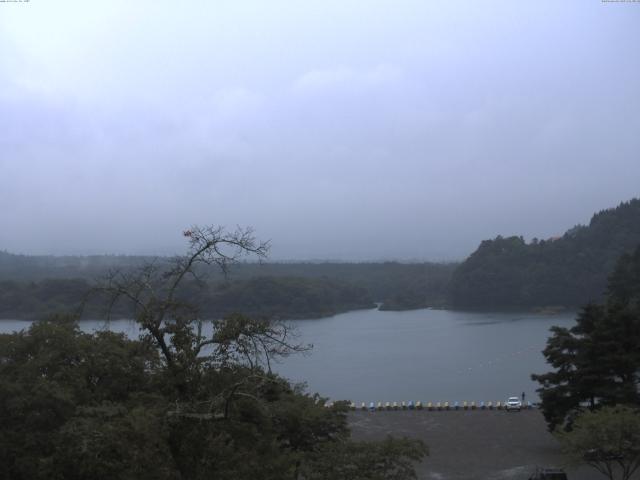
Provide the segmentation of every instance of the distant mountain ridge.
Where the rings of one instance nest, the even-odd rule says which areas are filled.
[[[454,271],[449,288],[451,306],[455,308],[528,308],[556,306],[573,307],[592,301],[601,301],[606,288],[607,280],[619,257],[634,250],[640,243],[640,199],[635,198],[614,208],[600,211],[594,215],[587,226],[579,225],[570,229],[560,238],[545,240],[534,240],[527,244],[521,236],[503,237],[499,236],[492,240],[486,240],[463,262]]]

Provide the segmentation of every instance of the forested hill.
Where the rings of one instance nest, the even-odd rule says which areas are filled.
[[[593,216],[588,226],[579,225],[569,230],[561,238],[545,240],[534,240],[527,244],[522,237],[501,237],[483,242],[454,272],[450,287],[451,303],[456,308],[537,307],[561,306],[570,307],[582,305],[590,301],[600,301],[605,291],[607,279],[621,255],[633,251],[640,243],[640,199],[633,199],[614,208],[601,211]]]
[[[200,291],[188,291],[189,299],[200,306],[202,315],[219,316],[232,312],[288,318],[310,318],[324,316],[360,308],[372,308],[375,302],[383,303],[383,308],[398,310],[446,305],[448,284],[455,265],[432,263],[299,263],[240,263],[232,267],[229,278],[225,279],[216,269],[200,272],[207,281],[206,287]],[[0,251],[0,318],[39,318],[54,312],[74,312],[93,283],[112,270],[126,272],[152,262],[157,265],[167,262],[169,258],[114,256],[71,256],[65,257],[16,255]],[[96,318],[102,313],[89,304],[88,313]],[[129,312],[120,310],[119,315],[128,316]]]

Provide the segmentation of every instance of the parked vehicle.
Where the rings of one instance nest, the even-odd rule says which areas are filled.
[[[522,407],[522,403],[518,397],[509,397],[505,403],[505,409],[508,411],[515,410],[520,411]]]

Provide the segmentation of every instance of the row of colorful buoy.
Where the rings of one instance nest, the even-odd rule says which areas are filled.
[[[431,402],[423,403],[419,401],[415,402],[411,401],[407,402],[399,402],[376,402],[378,403],[370,402],[368,405],[363,401],[358,408],[355,402],[350,403],[350,410],[376,411],[419,410],[437,411],[462,410],[499,410],[506,409],[505,403],[498,401],[494,403],[490,401],[486,403],[482,401],[477,404],[473,401],[469,402],[465,401],[461,404],[457,401],[452,404],[448,402]],[[530,402],[523,404],[522,409],[532,409],[534,405]],[[328,402],[327,406],[333,405]]]

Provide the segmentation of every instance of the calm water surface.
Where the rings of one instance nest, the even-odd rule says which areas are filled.
[[[349,399],[357,402],[382,401],[494,401],[525,392],[527,399],[535,400],[537,384],[530,380],[530,373],[543,373],[549,369],[541,353],[552,325],[570,326],[575,323],[575,314],[549,316],[526,313],[483,313],[425,309],[403,312],[386,312],[375,310],[354,311],[322,319],[289,322],[297,327],[301,342],[314,344],[313,352],[307,356],[298,355],[285,359],[274,366],[278,372],[295,382],[306,381],[311,392],[318,392],[333,399]],[[135,323],[124,320],[110,322],[109,328],[136,337],[138,329]],[[7,332],[28,327],[29,322],[0,320],[0,331]],[[103,321],[85,321],[80,325],[86,332],[106,327]]]
[[[524,391],[527,399],[537,399],[535,391],[538,385],[530,380],[530,373],[543,373],[549,369],[541,353],[552,325],[570,326],[575,323],[574,314],[552,316],[506,313],[477,313],[441,310],[419,310],[403,312],[387,312],[368,310],[352,312],[318,320],[295,322],[303,340],[314,344],[312,356],[287,358],[277,369],[280,373],[294,381],[307,380],[310,390],[335,399],[350,399],[358,402],[417,400],[427,401],[502,400],[511,395],[519,395]]]

